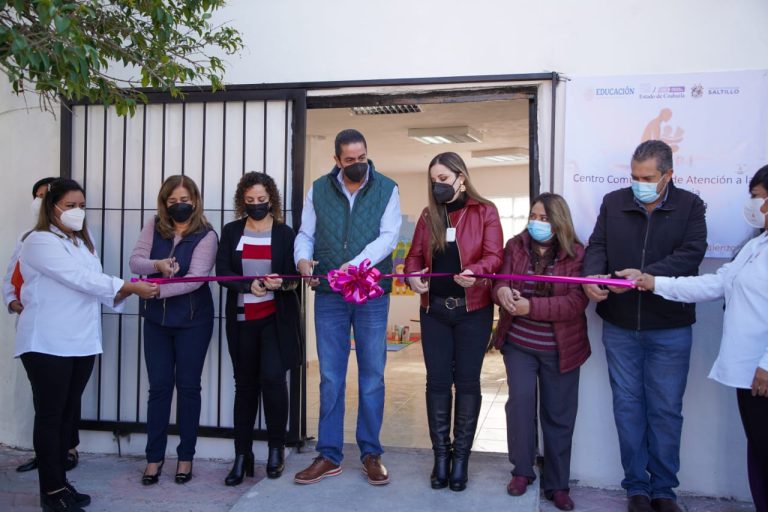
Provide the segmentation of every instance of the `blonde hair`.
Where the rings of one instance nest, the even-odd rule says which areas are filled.
[[[581,244],[576,235],[569,207],[567,203],[563,197],[557,194],[546,192],[534,198],[531,203],[531,207],[538,203],[542,204],[553,232],[561,249],[565,251],[571,258],[575,257],[575,253],[573,249],[574,244]]]
[[[462,158],[457,154],[453,152],[446,152],[436,155],[430,162],[427,171],[428,217],[425,219],[429,226],[431,234],[430,241],[431,250],[441,252],[445,251],[446,243],[446,230],[447,226],[445,218],[445,206],[437,203],[434,198],[432,192],[432,184],[430,173],[431,169],[436,165],[440,164],[446,167],[457,176],[464,176],[464,180],[463,184],[467,196],[483,204],[491,204],[491,202],[480,195],[471,183],[466,165]]]
[[[198,188],[194,181],[189,177],[181,175],[172,175],[165,179],[158,194],[157,203],[157,214],[158,218],[155,227],[162,237],[166,239],[170,239],[174,237],[175,233],[174,223],[168,212],[167,201],[176,189],[182,187],[189,191],[190,199],[195,205],[186,230],[182,235],[183,236],[200,231],[204,229],[212,229],[211,224],[207,220],[203,212],[203,202],[202,197]]]

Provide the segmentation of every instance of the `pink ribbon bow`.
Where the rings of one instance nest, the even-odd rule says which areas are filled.
[[[340,293],[346,302],[358,304],[364,304],[369,300],[377,298],[384,294],[384,290],[378,283],[381,278],[381,274],[379,270],[371,266],[370,259],[365,259],[357,266],[350,264],[346,271],[336,269],[329,271],[328,276],[329,285],[333,291]]]

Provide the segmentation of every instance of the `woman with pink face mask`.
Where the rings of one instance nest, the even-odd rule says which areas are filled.
[[[716,273],[689,277],[655,277],[630,268],[616,274],[634,280],[639,289],[650,291],[667,299],[689,303],[725,299],[722,339],[719,354],[708,377],[736,390],[738,407],[747,439],[748,473],[751,492],[757,512],[768,512],[768,405],[768,323],[764,320],[768,308],[768,174],[768,164],[758,170],[749,183],[750,197],[744,205],[744,217],[749,225],[760,230],[760,234],[747,242],[732,262],[723,265]]]

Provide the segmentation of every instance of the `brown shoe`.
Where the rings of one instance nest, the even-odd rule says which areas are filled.
[[[647,496],[643,495],[634,495],[628,498],[628,512],[653,512],[650,500]]]
[[[369,484],[374,485],[385,485],[389,483],[388,471],[385,466],[381,463],[381,459],[380,455],[372,455],[368,454],[363,459],[363,472],[367,477]]]
[[[302,484],[312,484],[318,482],[324,478],[327,477],[339,475],[342,471],[341,467],[322,456],[318,456],[313,461],[311,465],[302,471],[296,474],[294,479],[295,483]]]
[[[654,511],[661,512],[682,512],[680,507],[679,507],[674,499],[668,498],[656,498],[651,500],[651,506]]]

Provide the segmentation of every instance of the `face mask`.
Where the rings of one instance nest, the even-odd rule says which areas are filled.
[[[765,198],[749,198],[744,205],[743,212],[746,222],[751,226],[759,229],[765,227],[765,219],[767,214],[760,211],[765,202]]]
[[[438,204],[444,204],[450,202],[456,194],[456,190],[453,186],[458,178],[458,174],[451,184],[435,182],[432,185],[432,193],[435,200]]]
[[[167,208],[168,212],[173,221],[180,223],[186,222],[191,216],[194,210],[194,206],[189,203],[175,203],[168,207]]]
[[[60,221],[62,225],[73,231],[81,231],[82,229],[86,214],[85,210],[79,208],[75,208],[67,210],[62,210],[59,208],[61,212]]]
[[[532,238],[538,242],[542,242],[548,240],[553,236],[550,223],[541,221],[534,220],[530,220],[527,226],[527,229]]]
[[[245,207],[246,214],[251,218],[258,221],[264,219],[270,211],[270,207],[269,203],[254,203],[250,204],[246,204]]]
[[[343,168],[344,175],[351,181],[355,183],[358,183],[362,181],[366,174],[368,169],[368,162],[358,162]]]
[[[657,200],[660,196],[660,194],[657,190],[659,183],[648,183],[632,180],[632,184],[631,186],[634,196],[643,203],[651,203]]]
[[[38,218],[42,203],[42,198],[38,197],[35,197],[31,203],[30,206],[31,211],[34,218],[36,219]]]

